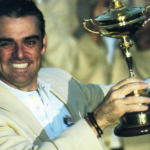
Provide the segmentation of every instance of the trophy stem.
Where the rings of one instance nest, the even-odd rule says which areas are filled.
[[[122,49],[125,56],[126,60],[129,70],[129,77],[134,77],[135,76],[132,68],[132,54],[129,49],[130,49],[130,46],[131,48],[133,44],[132,41],[127,37],[129,36],[122,36],[122,42],[120,44],[120,48]]]
[[[125,58],[126,58],[126,60],[129,70],[129,77],[135,77],[132,67],[132,54],[130,50],[129,50],[132,46],[133,44],[131,40],[129,39],[127,35],[123,35],[125,36],[122,36],[122,42],[120,42],[120,48],[123,50]],[[139,96],[139,92],[140,91],[136,90],[132,93],[134,93],[134,96]]]

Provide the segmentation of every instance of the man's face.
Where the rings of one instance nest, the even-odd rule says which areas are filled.
[[[17,18],[11,18],[6,16],[2,16],[1,18],[0,16],[0,80],[11,86],[25,91],[36,90],[37,82],[37,73],[39,69],[41,61],[41,54],[45,53],[46,45],[46,35],[42,40],[41,33],[41,32],[38,26],[38,22],[36,17],[34,16],[29,16]],[[42,47],[42,43],[43,41],[43,45]]]

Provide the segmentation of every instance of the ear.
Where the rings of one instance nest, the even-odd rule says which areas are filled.
[[[43,46],[41,52],[41,54],[44,54],[46,52],[47,44],[47,37],[46,32],[43,38]]]

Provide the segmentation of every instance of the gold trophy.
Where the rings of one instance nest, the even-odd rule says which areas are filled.
[[[108,12],[103,14],[99,16],[94,19],[85,19],[85,21],[83,24],[85,29],[91,32],[96,34],[100,34],[100,36],[106,36],[108,37],[122,39],[122,42],[120,42],[120,47],[123,51],[129,70],[129,77],[133,77],[135,76],[132,68],[132,55],[129,49],[133,45],[131,40],[130,39],[130,38],[133,34],[144,26],[150,19],[146,21],[144,21],[146,13],[147,13],[149,6],[145,8],[135,8],[129,7],[124,4],[122,0],[113,0],[110,4],[110,8]],[[131,113],[127,113],[123,116],[122,116],[120,120],[120,124],[115,128],[114,133],[118,136],[122,137],[126,137],[142,135],[150,133],[150,104],[149,106],[148,104],[149,108],[147,111],[143,112]],[[147,90],[137,90],[129,95],[150,97],[150,89],[145,89]],[[86,27],[86,23],[90,21],[93,25],[98,26],[99,32],[96,32],[91,30]],[[144,104],[138,104],[141,105],[146,105]]]

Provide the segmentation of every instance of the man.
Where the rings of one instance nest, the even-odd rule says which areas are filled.
[[[44,68],[39,71],[41,60],[41,55],[45,53],[46,49],[46,36],[44,28],[44,22],[42,14],[32,1],[24,0],[2,0],[0,3],[0,87],[1,91],[0,96],[0,150],[27,150],[31,149],[46,150],[50,149],[51,150],[96,150],[98,149],[103,150],[103,144],[98,139],[101,135],[103,130],[108,126],[118,122],[118,119],[124,114],[128,112],[144,111],[147,110],[147,106],[137,104],[142,103],[148,103],[150,102],[149,98],[139,97],[124,97],[128,94],[135,90],[142,89],[146,89],[149,85],[138,79],[134,78],[125,80],[112,87],[110,91],[108,92],[109,87],[100,85],[84,85],[78,82],[67,73],[59,69],[53,68]],[[96,121],[95,125],[99,126],[99,129],[95,128],[91,122],[91,119]]]

